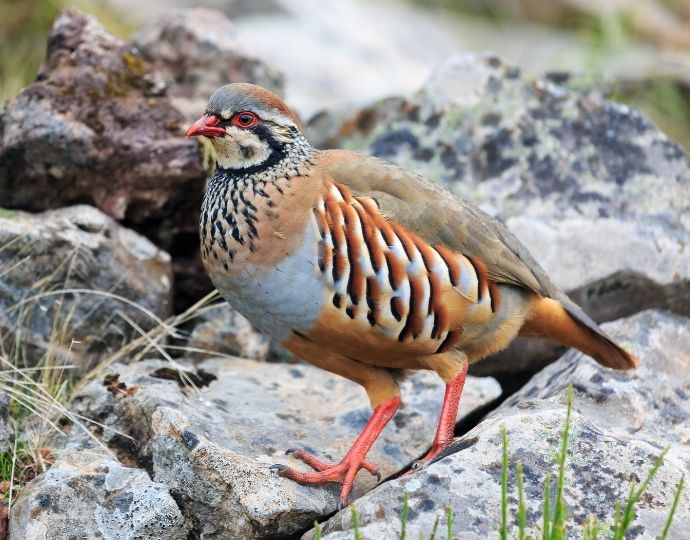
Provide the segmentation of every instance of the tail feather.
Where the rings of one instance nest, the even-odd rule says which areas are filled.
[[[551,298],[537,297],[531,304],[527,320],[519,334],[527,336],[541,337],[554,341],[563,345],[576,348],[592,357],[599,363],[607,367],[622,370],[631,369],[639,365],[639,360],[618,345],[578,306],[565,297],[562,303]]]

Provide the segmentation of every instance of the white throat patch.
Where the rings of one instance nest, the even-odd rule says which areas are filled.
[[[220,167],[230,169],[238,169],[247,168],[264,163],[268,159],[272,152],[270,146],[251,131],[230,126],[226,129],[227,135],[223,137],[212,138],[212,142],[217,154],[217,162]]]

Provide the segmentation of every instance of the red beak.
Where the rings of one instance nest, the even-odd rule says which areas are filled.
[[[223,135],[226,133],[224,128],[218,126],[220,120],[216,115],[202,116],[190,126],[186,133],[186,137],[199,136],[201,135],[209,137],[218,137]]]

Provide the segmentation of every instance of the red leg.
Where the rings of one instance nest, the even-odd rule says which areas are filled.
[[[428,453],[414,464],[412,468],[416,468],[430,461],[436,457],[452,443],[454,439],[454,432],[459,402],[463,389],[468,369],[468,363],[464,362],[461,370],[452,381],[446,384],[445,394],[436,434],[431,447]]]
[[[355,476],[362,467],[367,470],[373,475],[379,476],[377,469],[365,460],[365,456],[381,432],[396,412],[400,405],[400,397],[396,396],[376,407],[370,419],[350,449],[339,464],[328,465],[307,453],[302,451],[288,451],[312,467],[316,472],[306,473],[279,464],[271,466],[280,476],[291,479],[302,484],[322,484],[332,482],[341,482],[340,504],[345,505],[352,488]]]

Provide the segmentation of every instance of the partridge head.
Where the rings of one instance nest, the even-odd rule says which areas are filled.
[[[519,335],[541,337],[583,351],[605,366],[623,370],[634,367],[638,361],[615,343],[555,285],[515,237],[503,225],[475,207],[418,176],[370,156],[337,150],[320,151],[312,148],[301,131],[297,117],[281,99],[262,88],[247,84],[230,84],[212,94],[206,113],[188,129],[187,136],[209,136],[217,154],[217,166],[204,198],[200,227],[202,260],[219,292],[257,327],[304,360],[363,385],[373,408],[372,417],[343,460],[330,465],[301,450],[292,454],[314,469],[313,473],[276,465],[278,474],[302,483],[341,482],[341,503],[345,503],[360,468],[377,475],[377,468],[366,460],[368,450],[400,405],[399,373],[420,368],[435,371],[447,385],[437,431],[428,454],[416,464],[421,466],[440,454],[452,441],[459,400],[469,365],[507,347]]]

